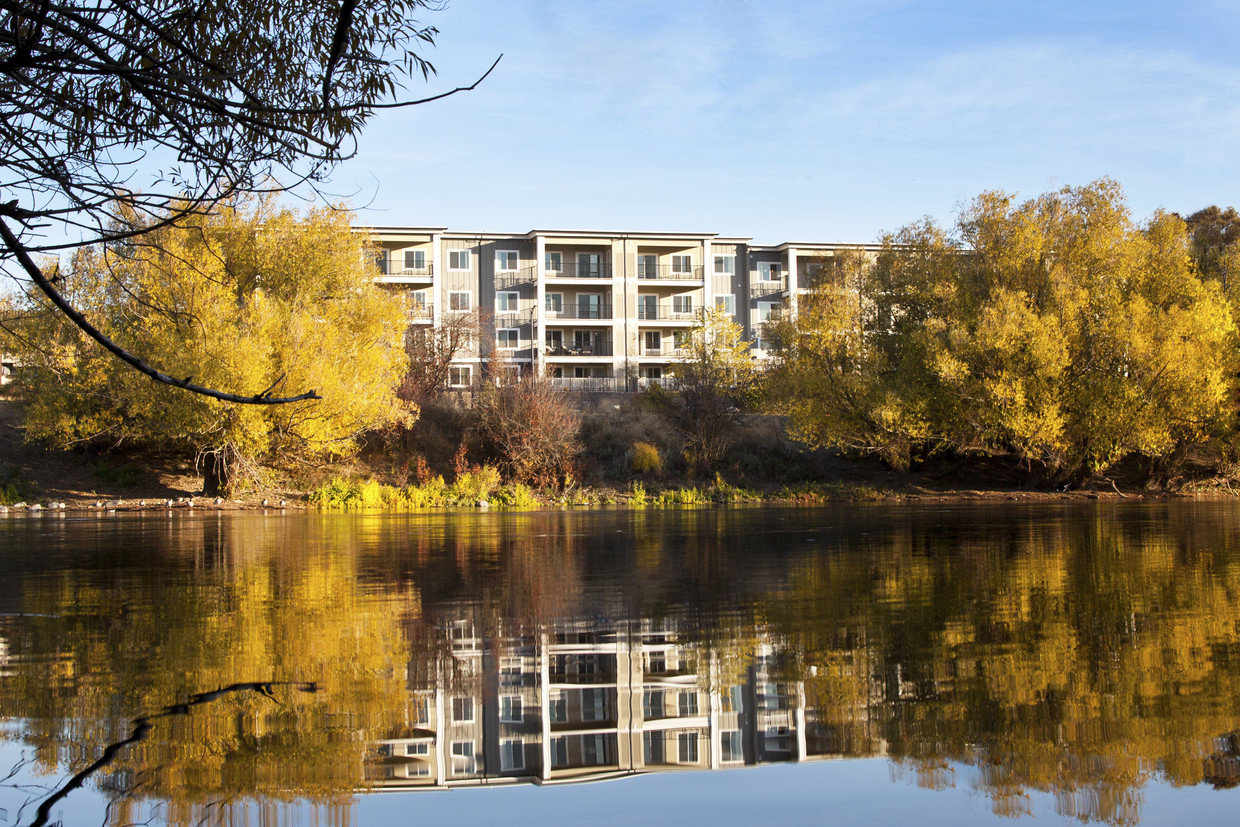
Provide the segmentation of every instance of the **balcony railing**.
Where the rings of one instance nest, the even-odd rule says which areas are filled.
[[[608,279],[612,277],[611,265],[608,261],[591,264],[574,261],[563,261],[557,271],[547,270],[545,275],[549,278],[589,278]]]
[[[585,343],[578,345],[570,343],[555,344],[550,342],[546,343],[545,355],[549,357],[605,357],[613,355],[613,343],[609,341]]]
[[[545,314],[548,321],[557,320],[609,320],[613,318],[611,305],[576,305],[566,304],[559,310],[546,310]]]
[[[531,324],[535,321],[536,315],[535,309],[531,308],[521,311],[496,311],[494,315],[494,324],[496,328],[508,328]]]
[[[427,303],[410,305],[407,312],[408,320],[412,322],[425,322],[433,320],[433,303]]]
[[[653,306],[639,303],[637,308],[639,321],[695,321],[701,317],[702,307],[684,309],[686,308],[677,309],[674,304],[658,304]]]
[[[381,256],[375,259],[382,276],[403,276],[429,278],[433,276],[433,264],[429,262],[421,267],[404,267],[402,260]]]
[[[504,271],[496,273],[495,278],[495,284],[497,288],[506,288],[520,285],[533,283],[536,281],[537,271],[535,267],[529,266],[516,271]]]
[[[777,294],[783,292],[786,288],[785,282],[782,278],[777,280],[763,281],[759,281],[751,283],[750,288],[750,296],[754,298],[762,296]]]
[[[664,265],[657,265],[653,266],[643,265],[639,262],[637,277],[641,280],[661,280],[700,281],[703,277],[703,267],[699,264],[686,269],[682,266]]]
[[[582,392],[626,392],[629,388],[626,379],[622,377],[617,378],[609,377],[605,378],[587,377],[559,377],[550,379],[553,387],[564,390]]]
[[[640,351],[639,356],[646,357],[654,357],[670,359],[676,359],[685,357],[689,352],[685,348],[672,346],[663,346],[659,347],[643,347]]]

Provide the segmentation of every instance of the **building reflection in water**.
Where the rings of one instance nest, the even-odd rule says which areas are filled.
[[[820,722],[804,682],[780,680],[779,654],[770,643],[761,643],[739,675],[724,668],[717,656],[679,639],[673,622],[638,621],[565,623],[542,635],[492,639],[477,635],[470,621],[455,622],[442,631],[451,638],[451,655],[432,670],[412,666],[410,714],[404,728],[372,745],[365,778],[379,788],[430,788],[526,782],[538,784],[595,781],[644,772],[726,768],[765,763],[840,758],[838,733]],[[851,724],[864,727],[867,704],[861,703]]]

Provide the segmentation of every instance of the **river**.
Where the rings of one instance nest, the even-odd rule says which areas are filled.
[[[990,824],[1028,815],[1043,823],[1175,824],[1233,817],[1240,798],[1240,506],[1230,500],[1082,504],[840,505],[826,507],[400,514],[182,512],[7,516],[0,530],[0,825],[85,824],[369,825],[418,821],[621,824],[647,819],[743,824]]]

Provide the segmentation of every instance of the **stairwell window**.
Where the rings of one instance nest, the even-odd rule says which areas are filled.
[[[472,368],[469,366],[452,366],[449,369],[448,385],[452,387],[469,387],[472,383]]]
[[[717,308],[721,308],[729,315],[735,315],[735,297],[732,295],[720,295],[715,297],[715,304]]]
[[[472,295],[470,291],[449,291],[449,309],[453,311],[469,311],[472,307]]]
[[[518,251],[512,250],[497,250],[495,254],[495,266],[496,272],[515,272],[518,268],[519,257]]]
[[[519,292],[502,291],[496,293],[496,308],[497,312],[504,312],[513,313],[518,311],[519,307]]]
[[[470,270],[470,250],[450,250],[449,256],[448,266],[450,270],[462,271],[466,271]]]
[[[714,273],[720,275],[732,275],[735,271],[735,255],[716,255],[714,258]]]
[[[497,345],[500,349],[507,350],[516,350],[519,346],[519,329],[515,328],[497,330]]]

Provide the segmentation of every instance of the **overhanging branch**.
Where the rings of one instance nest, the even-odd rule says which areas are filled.
[[[223,392],[195,384],[189,378],[177,379],[154,368],[121,347],[94,326],[63,297],[47,278],[6,223],[0,219],[0,234],[6,247],[37,286],[70,321],[111,353],[137,370],[158,382],[180,388],[190,392],[224,401],[245,404],[282,404],[321,399],[320,395],[314,390],[292,397],[272,397],[268,395],[283,377],[270,388],[253,396],[245,396]]]

